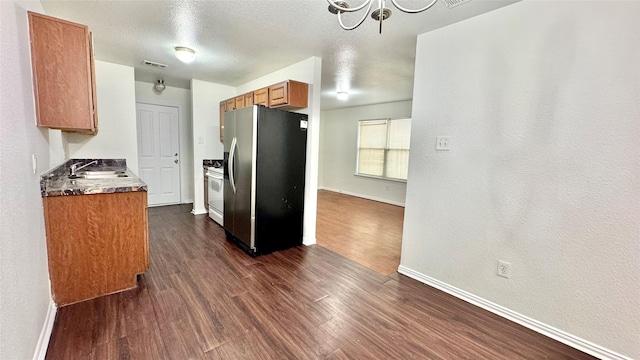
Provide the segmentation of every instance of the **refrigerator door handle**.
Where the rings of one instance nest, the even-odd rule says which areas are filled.
[[[230,184],[232,188],[234,194],[237,193],[237,188],[235,183],[234,168],[235,156],[235,152],[237,145],[237,139],[238,138],[234,137],[231,144],[230,148],[230,152],[228,164],[228,169],[230,181]]]

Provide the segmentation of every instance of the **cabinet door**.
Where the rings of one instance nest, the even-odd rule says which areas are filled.
[[[291,80],[270,86],[268,91],[269,93],[269,107],[276,108],[281,107],[286,109],[305,108],[308,106],[308,84],[301,82]]]
[[[240,95],[235,98],[235,109],[240,109],[245,107],[244,96],[245,95]]]
[[[268,101],[269,88],[267,87],[254,91],[253,94],[254,104],[268,106],[269,102]]]
[[[226,111],[229,111],[234,110],[237,108],[235,107],[236,103],[235,98],[230,99],[226,100]]]
[[[224,114],[226,110],[226,101],[222,101],[221,103],[220,101],[220,123],[219,121],[220,142],[224,142]]]
[[[96,133],[96,124],[93,73],[93,58],[90,33],[87,26],[70,22],[36,13],[29,12],[32,69],[33,73],[37,126],[73,131]]]
[[[254,96],[252,92],[250,93],[244,94],[244,106],[247,107],[254,105]]]
[[[144,273],[149,265],[149,250],[147,200],[147,191],[106,194],[43,197],[43,203],[47,241],[47,251],[52,297],[58,306],[69,304],[136,287],[136,275]],[[87,224],[91,224],[91,231],[87,231]]]
[[[275,107],[287,104],[288,100],[288,82],[281,82],[283,83],[276,84],[269,87],[269,107]]]
[[[93,129],[89,129],[89,133],[93,134],[97,134],[98,124],[98,120],[97,113],[98,115],[97,104],[97,93],[96,89],[95,68],[94,48],[93,41],[93,35],[90,31],[89,37],[90,43],[90,59],[91,81],[92,85],[91,89],[92,93],[92,111]]]

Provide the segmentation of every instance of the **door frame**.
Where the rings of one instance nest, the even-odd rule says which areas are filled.
[[[136,143],[137,149],[139,146],[139,138],[137,132],[138,125],[137,110],[137,105],[139,104],[156,106],[171,107],[178,109],[178,147],[179,151],[178,162],[178,168],[179,180],[180,184],[179,199],[177,203],[165,204],[151,205],[147,205],[150,207],[162,206],[171,205],[182,204],[183,202],[182,185],[184,180],[182,173],[183,169],[182,164],[183,164],[182,147],[181,134],[182,118],[181,114],[182,110],[181,106],[174,103],[168,102],[162,102],[158,103],[146,101],[136,101]],[[140,156],[138,152],[138,164],[140,161]]]

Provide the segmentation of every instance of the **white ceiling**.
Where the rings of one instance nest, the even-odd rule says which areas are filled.
[[[41,0],[46,14],[87,25],[93,33],[96,59],[135,67],[136,80],[152,82],[162,77],[167,85],[188,88],[191,78],[233,86],[237,86],[312,56],[322,57],[322,110],[412,99],[416,35],[513,3],[517,0],[474,0],[450,9],[441,0],[425,12],[417,14],[403,13],[387,2],[394,14],[383,24],[383,34],[378,34],[377,22],[369,18],[358,28],[350,32],[340,29],[336,16],[327,10],[328,4],[326,0],[248,0],[116,1],[112,0],[92,1]],[[197,50],[197,58],[192,64],[183,64],[172,55],[174,46],[186,46]],[[338,101],[335,95],[337,88],[345,86],[351,95],[346,102]],[[399,0],[404,6],[417,8],[427,3],[426,0]],[[165,69],[153,69],[142,64],[143,59],[170,65]],[[349,0],[352,7],[364,0]]]

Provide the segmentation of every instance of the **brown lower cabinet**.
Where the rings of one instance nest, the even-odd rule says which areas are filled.
[[[62,306],[136,287],[137,283],[137,275],[145,272],[149,265],[148,219],[147,211],[147,191],[102,194],[43,197],[47,240],[48,260],[53,299],[57,306]]]

